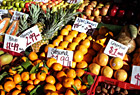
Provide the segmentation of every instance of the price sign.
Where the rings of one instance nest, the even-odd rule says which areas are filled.
[[[47,3],[49,1],[47,0],[33,0],[36,2],[40,2]]]
[[[67,0],[68,3],[74,3],[72,4],[79,3],[81,2],[81,0]]]
[[[3,18],[2,16],[4,16],[8,17],[8,10],[6,10],[0,9],[0,20],[4,19]]]
[[[85,32],[83,33],[90,32],[88,34],[92,35],[98,24],[99,23],[88,20],[78,17],[77,17],[72,27],[72,30],[75,30],[81,32]]]
[[[62,64],[64,66],[72,66],[73,55],[73,51],[63,50],[49,47],[48,49],[47,58],[52,58],[52,57],[56,59],[58,63]]]
[[[15,20],[18,20],[20,16],[25,15],[26,19],[27,19],[29,15],[21,12],[15,11],[14,12],[14,13],[10,21],[11,22]]]
[[[4,44],[3,48],[8,50],[20,53],[20,52],[25,51],[26,47],[26,42],[25,44],[26,40],[25,38],[22,38],[10,35],[6,34],[5,35]]]
[[[128,49],[128,47],[112,39],[110,39],[104,51],[104,53],[110,56],[115,57],[121,57],[119,58],[123,59]]]
[[[132,70],[131,78],[131,82],[129,83],[140,86],[140,66],[137,66],[133,65]]]
[[[40,33],[37,25],[36,25],[31,28],[27,30],[20,35],[20,37],[25,38],[26,38],[26,47],[28,47],[33,44],[41,40],[42,40],[41,33]]]

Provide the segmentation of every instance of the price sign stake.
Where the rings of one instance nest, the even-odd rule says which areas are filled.
[[[63,50],[49,47],[48,49],[47,58],[52,58],[52,57],[56,59],[58,63],[62,64],[64,66],[72,66],[73,55],[73,51]]]
[[[3,48],[8,50],[20,53],[20,52],[25,51],[26,47],[26,42],[25,44],[26,40],[25,38],[22,38],[10,35],[6,34],[5,35],[4,44]]]
[[[119,58],[123,59],[128,49],[128,47],[112,39],[110,39],[104,51],[104,53],[110,56],[115,57],[121,57]]]
[[[88,20],[78,17],[77,17],[72,27],[72,30],[75,30],[81,32],[88,33],[86,34],[91,35],[95,32],[94,31],[96,28],[98,24],[99,23]]]
[[[41,40],[42,40],[41,33],[40,33],[37,25],[36,25],[31,28],[27,30],[20,35],[20,37],[25,38],[26,38],[26,47],[28,47],[37,42]]]

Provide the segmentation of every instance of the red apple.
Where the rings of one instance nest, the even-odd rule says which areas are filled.
[[[25,13],[26,12],[26,8],[22,8],[22,12]]]
[[[112,16],[112,17],[116,15],[117,11],[117,9],[114,9],[114,8],[110,10],[110,16]]]
[[[47,6],[45,4],[41,6],[42,10],[46,13]]]
[[[28,9],[30,5],[30,3],[25,3],[25,8]]]
[[[107,15],[108,9],[108,8],[104,6],[101,10],[100,13],[103,17],[104,16]]]
[[[93,9],[92,14],[94,16],[99,16],[100,12],[98,8],[94,8],[96,9]]]
[[[117,17],[121,18],[125,15],[125,11],[123,10],[119,10],[117,14]]]
[[[114,9],[118,10],[120,8],[116,5],[113,5],[112,9]]]
[[[92,13],[91,9],[86,9],[85,12],[86,16],[91,16],[91,11]]]

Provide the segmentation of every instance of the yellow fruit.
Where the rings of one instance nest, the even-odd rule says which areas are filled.
[[[87,53],[88,50],[86,46],[82,45],[79,45],[77,48],[77,50],[80,50],[83,54],[83,55]]]
[[[108,63],[109,58],[108,55],[104,54],[106,53],[101,53],[99,54],[98,54],[96,58],[96,62],[101,66],[106,66]]]
[[[86,61],[80,61],[82,62],[78,62],[76,65],[76,68],[80,69],[81,68],[86,68],[88,65]]]
[[[125,81],[127,79],[128,75],[126,71],[122,69],[118,69],[120,70],[115,71],[114,76],[117,80],[121,81]]]
[[[74,52],[74,54],[73,58],[75,62],[81,62],[82,61],[84,57],[82,52],[78,50]]]
[[[100,69],[101,68],[100,65],[96,64],[97,63],[93,63],[89,65],[89,71],[94,74],[99,75]]]
[[[90,40],[88,39],[86,39],[82,41],[81,44],[85,46],[87,48],[91,47],[90,46]]]
[[[63,35],[68,35],[69,31],[66,29],[62,29],[60,34]]]
[[[117,70],[123,67],[123,60],[122,59],[118,57],[115,57],[110,60],[110,65],[112,69]]]
[[[68,41],[62,41],[61,43],[60,41],[60,46],[64,47],[62,48],[67,48],[67,47],[69,43]]]
[[[53,63],[57,63],[57,60],[54,58],[49,58],[46,63],[46,65],[50,68],[51,67]]]
[[[48,90],[51,91],[56,91],[56,89],[55,85],[48,83],[44,86],[44,92],[47,92]]]
[[[59,39],[55,39],[52,44],[55,46],[58,46],[60,42],[60,40]]]
[[[101,75],[103,75],[103,76],[111,78],[113,74],[113,69],[108,66],[104,66],[101,70]]]
[[[66,30],[71,31],[72,27],[71,25],[66,25],[64,29],[68,29]]]
[[[85,33],[79,33],[77,37],[80,37],[84,40],[87,36],[87,34]]]
[[[56,38],[59,39],[61,41],[63,41],[63,35],[60,35]]]
[[[69,35],[73,35],[71,36],[76,37],[78,33],[78,31],[74,30],[73,30],[69,32]]]
[[[83,38],[77,37],[73,39],[73,42],[79,43],[82,39]]]
[[[76,50],[75,49],[78,44],[77,42],[73,42],[69,44],[68,47],[69,48],[72,50]]]
[[[64,37],[64,41],[72,42],[73,38],[73,36],[72,35],[68,35]]]
[[[76,76],[76,71],[73,69],[68,69],[66,75],[67,73],[67,77],[75,78]]]
[[[58,49],[62,49],[63,51],[64,47],[60,46],[57,46],[56,48]]]
[[[69,77],[66,77],[63,81],[63,86],[66,88],[70,88],[74,83],[74,79]]]

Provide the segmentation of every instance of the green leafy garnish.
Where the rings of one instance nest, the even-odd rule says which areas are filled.
[[[93,77],[89,74],[87,77],[88,84],[91,85],[95,82],[94,81]]]
[[[9,74],[7,72],[3,72],[0,76],[0,81],[6,76]]]
[[[36,93],[38,88],[42,86],[40,85],[39,84],[36,88],[31,91],[30,90],[30,95],[39,95]]]

